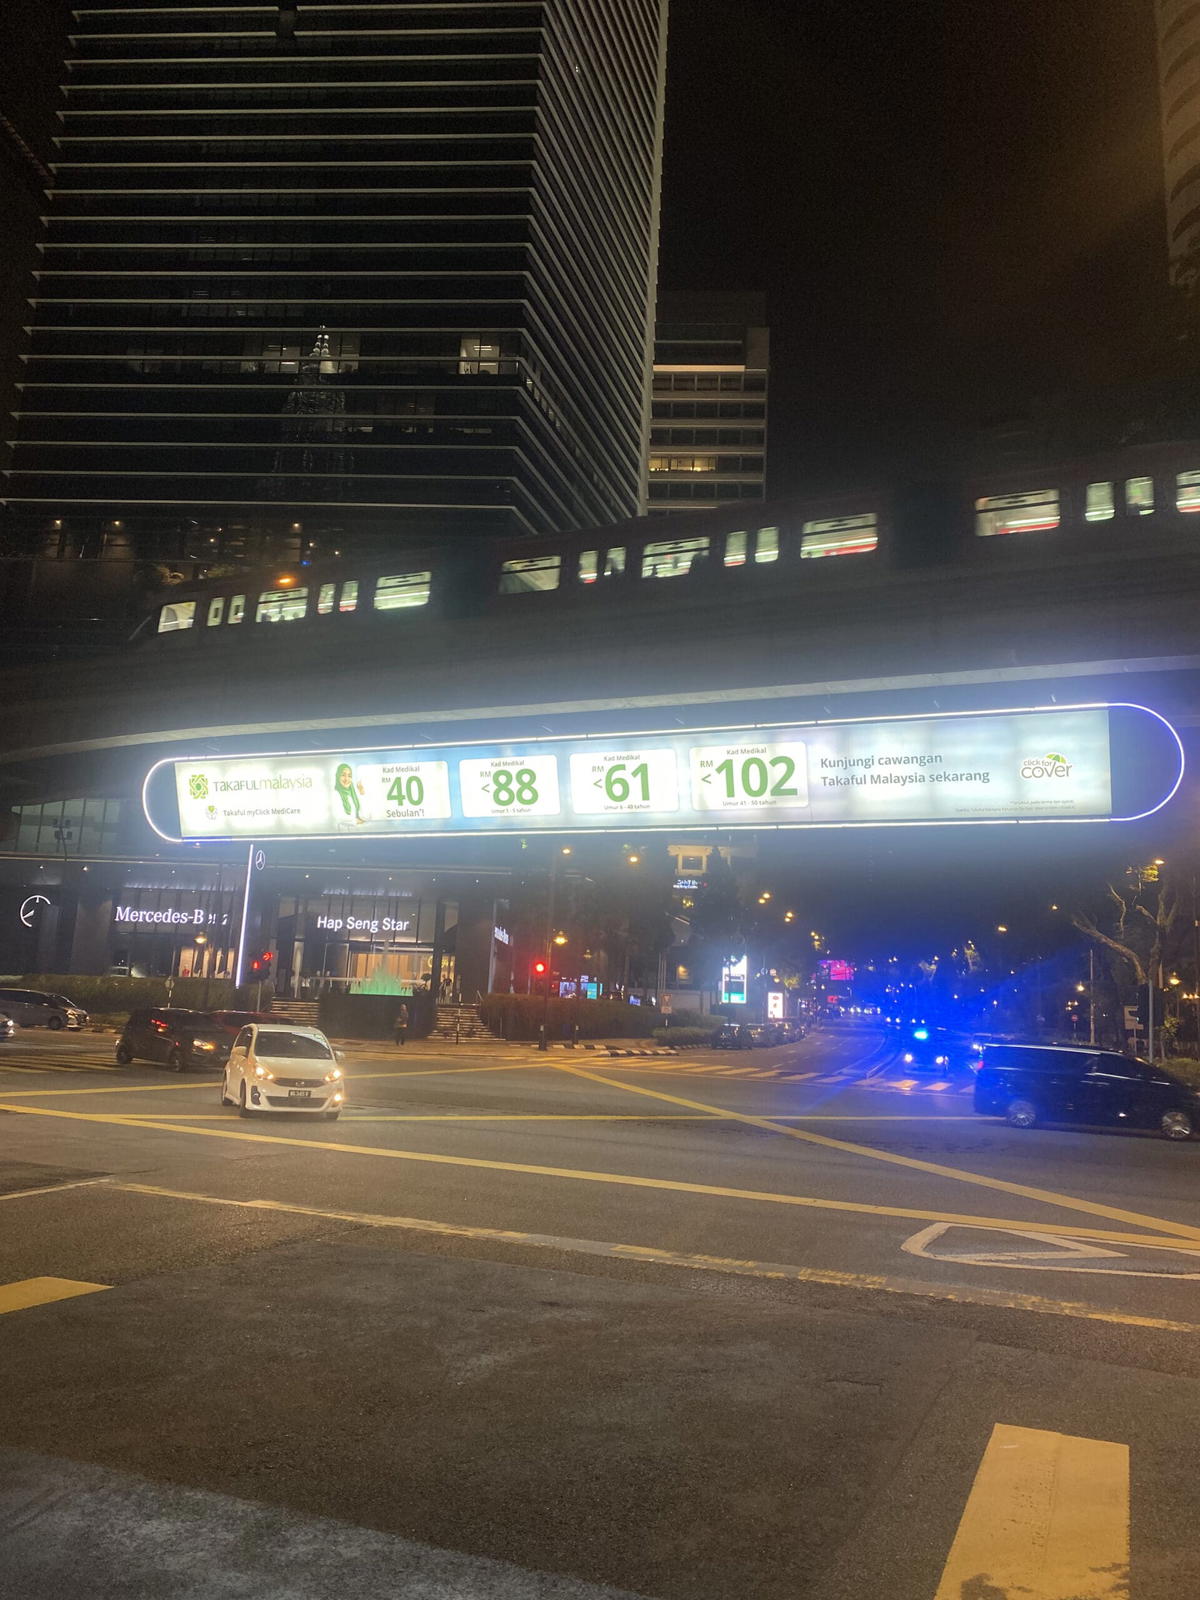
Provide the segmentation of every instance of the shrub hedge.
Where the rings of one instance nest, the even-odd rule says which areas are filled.
[[[579,1000],[550,997],[548,1020],[548,1039],[555,1042],[570,1038],[573,1026],[578,1024],[579,1038],[648,1038],[661,1018],[654,1008],[632,1006],[617,1000]],[[485,1025],[500,1037],[518,1041],[529,1041],[538,1039],[546,1003],[543,997],[534,995],[488,994],[481,1003],[480,1013]]]
[[[673,1024],[668,1028],[659,1027],[653,1030],[653,1039],[660,1043],[679,1046],[689,1046],[708,1045],[712,1040],[717,1030],[712,1027],[678,1026]]]
[[[1161,1064],[1165,1069],[1194,1087],[1200,1088],[1200,1060],[1188,1057],[1172,1057],[1164,1060]]]
[[[187,1009],[205,1008],[205,980],[201,978],[181,978],[176,980],[169,998],[164,979],[60,974],[26,974],[11,985],[63,995],[93,1014],[120,1014],[142,1007],[171,1005]],[[238,992],[230,981],[211,979],[208,983],[207,1009],[252,1009],[256,998],[258,985],[246,985]],[[271,985],[263,985],[263,1010],[270,1004]]]

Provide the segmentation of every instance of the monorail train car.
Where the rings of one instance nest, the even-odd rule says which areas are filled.
[[[297,560],[268,568],[240,570],[161,592],[133,636],[143,647],[175,652],[224,654],[244,640],[263,644],[268,633],[311,646],[359,637],[384,641],[388,631],[471,617],[610,616],[614,625],[646,626],[656,614],[694,602],[732,607],[875,597],[904,578],[932,583],[960,578],[985,586],[1001,574],[1060,582],[1075,572],[1081,582],[1116,583],[1136,551],[1140,571],[1200,553],[1200,442],[1142,447],[1054,467],[1027,468],[904,493],[876,490],[818,498],[754,503],[646,518],[584,532],[482,543],[448,540],[436,547],[398,546],[394,554]]]

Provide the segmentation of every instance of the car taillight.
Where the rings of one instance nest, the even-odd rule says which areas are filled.
[[[977,1072],[981,1070],[984,1064],[982,1057],[971,1060],[968,1064],[969,1068],[972,1072]]]

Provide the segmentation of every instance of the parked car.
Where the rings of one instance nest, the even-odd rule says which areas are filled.
[[[19,1027],[46,1027],[52,1030],[81,1029],[88,1021],[88,1012],[63,995],[17,988],[0,988],[0,1007]]]
[[[124,1066],[140,1059],[163,1064],[180,1073],[194,1067],[222,1067],[230,1054],[230,1034],[213,1023],[206,1013],[179,1008],[139,1009],[131,1013],[115,1046],[115,1060]]]
[[[1200,1130],[1200,1091],[1158,1066],[1133,1057],[1081,1047],[1022,1044],[985,1044],[975,1063],[974,1109],[983,1115],[1002,1116],[1015,1128],[1032,1128],[1045,1122],[1158,1129],[1166,1138],[1184,1140]]]
[[[336,1054],[325,1035],[318,1029],[277,1022],[246,1025],[237,1036],[224,1071],[221,1092],[221,1105],[236,1105],[244,1118],[259,1112],[295,1112],[320,1115],[327,1120],[336,1120],[344,1103],[345,1081]]]
[[[4,1042],[15,1037],[16,1025],[10,1016],[5,1012],[0,1012],[0,1042]]]

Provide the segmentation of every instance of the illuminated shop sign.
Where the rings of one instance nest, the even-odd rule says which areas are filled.
[[[114,923],[150,927],[169,926],[203,928],[227,925],[228,916],[203,906],[162,909],[152,909],[120,904],[114,908]]]
[[[747,999],[748,959],[745,955],[738,959],[727,963],[722,969],[721,982],[721,1004],[744,1004]]]
[[[503,743],[165,760],[150,770],[142,791],[146,815],[158,833],[171,841],[281,837],[336,838],[615,829],[778,828],[1131,819],[1161,808],[1182,778],[1183,758],[1179,736],[1158,713],[1137,706],[1101,705],[646,734],[544,739]]]
[[[344,934],[355,937],[410,934],[414,928],[412,918],[383,917],[333,916],[321,914],[313,918],[313,926],[320,932],[333,935]]]

